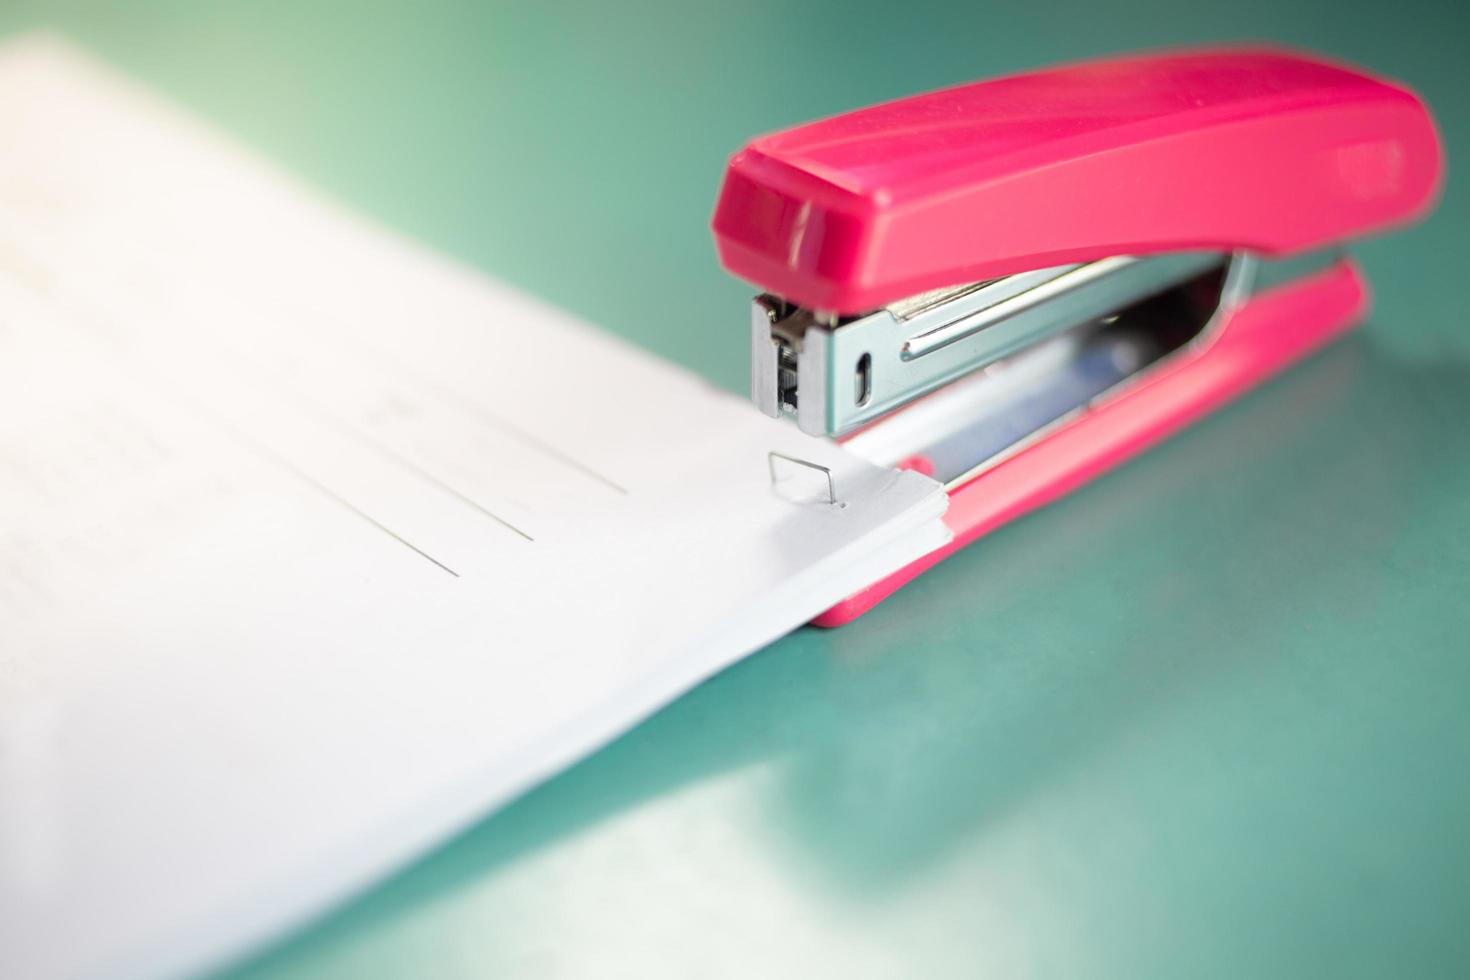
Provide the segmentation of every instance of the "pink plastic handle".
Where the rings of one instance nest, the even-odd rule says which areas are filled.
[[[1275,256],[1318,247],[1417,218],[1431,207],[1440,182],[1441,154],[1433,122],[1421,101],[1407,87],[1304,55],[1272,49],[1251,48],[1137,56],[1093,62],[966,85],[879,105],[756,139],[731,159],[712,225],[722,263],[733,273],[804,306],[855,314],[916,292],[1067,262],[1181,249],[1249,249]]]

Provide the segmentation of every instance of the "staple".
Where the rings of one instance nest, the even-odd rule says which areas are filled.
[[[773,450],[768,453],[768,468],[772,486],[777,487],[782,481],[777,474],[777,461],[779,460],[807,468],[819,472],[825,476],[829,504],[838,505],[839,501],[835,488],[835,482],[832,472],[829,467]]]

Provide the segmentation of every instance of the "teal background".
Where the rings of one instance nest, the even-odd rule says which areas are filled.
[[[1452,169],[1441,209],[1428,223],[1360,248],[1377,293],[1376,311],[1360,332],[1126,468],[969,548],[848,629],[798,632],[699,688],[632,732],[311,928],[238,967],[231,978],[570,976],[1463,976],[1470,972],[1470,334],[1466,324],[1470,204],[1456,164],[1470,148],[1470,5],[1252,1],[1213,5],[1143,2],[698,4],[573,2],[524,5],[237,2],[10,3],[0,9],[0,30],[49,24],[219,124],[331,195],[738,391],[746,374],[745,287],[718,270],[705,226],[726,155],[753,133],[931,87],[1081,56],[1181,42],[1264,37],[1314,47],[1409,81],[1436,107]]]

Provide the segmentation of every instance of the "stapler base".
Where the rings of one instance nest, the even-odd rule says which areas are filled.
[[[1072,418],[1043,439],[949,490],[950,506],[944,520],[954,535],[950,543],[847,599],[812,621],[815,626],[836,627],[862,615],[921,573],[992,530],[1058,498],[1156,444],[1326,344],[1359,322],[1367,312],[1371,296],[1358,264],[1344,256],[1321,271],[1259,293],[1222,314],[1208,342],[1179,351],[1140,380]]]

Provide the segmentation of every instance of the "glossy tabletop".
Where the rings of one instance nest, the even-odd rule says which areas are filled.
[[[917,976],[1149,977],[1464,976],[1470,969],[1470,200],[1457,164],[1470,149],[1470,7],[1445,2],[1025,3],[652,3],[404,4],[11,2],[0,10],[0,31],[49,24],[229,130],[326,193],[738,391],[745,385],[747,288],[716,268],[707,222],[726,156],[753,134],[901,94],[1066,59],[1163,44],[1265,37],[1337,54],[1412,83],[1438,112],[1450,166],[1444,202],[1428,224],[1361,247],[1377,306],[1361,331],[1136,462],[949,560],[856,624],[836,631],[801,630],[707,683],[603,750],[308,929],[238,966],[230,978]]]

